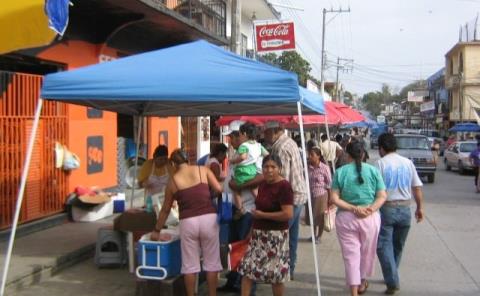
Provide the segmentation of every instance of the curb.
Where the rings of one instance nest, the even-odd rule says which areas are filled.
[[[33,267],[31,273],[17,276],[7,282],[6,287],[6,294],[9,295],[33,285],[40,283],[54,276],[63,270],[78,263],[94,257],[95,249],[95,243],[92,243],[57,258],[50,264],[43,266],[37,266]]]

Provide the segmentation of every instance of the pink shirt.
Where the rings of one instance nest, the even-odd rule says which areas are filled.
[[[330,170],[328,166],[324,163],[320,162],[318,166],[309,165],[308,169],[310,186],[310,190],[312,198],[316,197],[321,196],[327,193],[327,189],[331,189],[331,182],[332,182]]]

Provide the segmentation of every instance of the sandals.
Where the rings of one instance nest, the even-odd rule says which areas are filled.
[[[367,290],[369,286],[369,282],[367,280],[363,280],[365,281],[360,285],[358,290],[358,294],[361,295],[365,293],[366,293]],[[363,289],[362,290],[360,289],[363,285]]]

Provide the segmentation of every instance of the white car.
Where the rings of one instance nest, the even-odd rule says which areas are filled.
[[[445,158],[444,159],[445,166],[446,170],[451,170],[452,166],[453,167],[457,168],[460,174],[462,174],[467,170],[473,170],[473,167],[470,161],[469,156],[471,152],[477,148],[477,141],[459,141],[454,143],[447,148],[444,153]]]

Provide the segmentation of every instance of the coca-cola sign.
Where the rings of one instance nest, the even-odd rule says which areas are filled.
[[[256,37],[256,48],[258,52],[282,50],[295,49],[294,22],[285,22],[282,23],[255,25]]]

